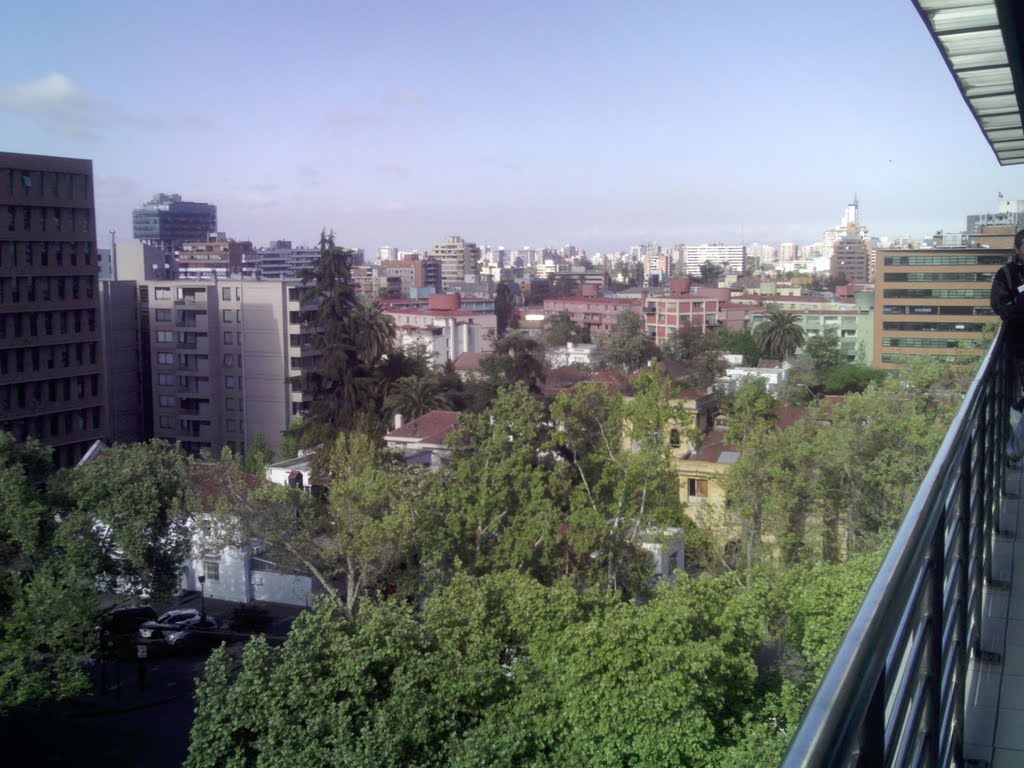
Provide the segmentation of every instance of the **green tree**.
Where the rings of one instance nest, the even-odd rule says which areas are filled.
[[[497,323],[496,331],[499,339],[503,337],[508,330],[518,328],[518,319],[515,301],[511,287],[508,282],[499,282],[495,292],[494,306]]]
[[[339,435],[328,457],[331,479],[328,495],[328,525],[323,540],[324,558],[344,575],[346,588],[344,608],[352,616],[364,595],[381,584],[387,576],[404,563],[413,550],[416,516],[416,503],[423,487],[417,470],[388,463],[387,457],[365,434],[352,432]]]
[[[690,386],[701,389],[711,385],[719,373],[719,363],[721,348],[717,333],[707,332],[701,327],[687,325],[682,328],[673,330],[659,349],[662,358],[680,363],[685,363],[695,367],[695,372],[688,382]]]
[[[734,394],[722,399],[722,409],[728,418],[730,441],[742,444],[746,437],[751,434],[773,424],[776,419],[777,403],[774,398],[768,391],[765,379],[757,376],[748,376],[741,379]]]
[[[804,344],[804,354],[811,359],[814,372],[818,377],[823,378],[840,364],[840,345],[838,333],[834,328],[827,328],[823,333],[809,337]]]
[[[831,370],[823,377],[822,383],[827,394],[844,394],[854,392],[862,392],[873,383],[879,384],[889,375],[883,371],[852,363],[841,363]]]
[[[273,458],[273,454],[265,437],[262,432],[257,432],[248,446],[242,462],[243,468],[252,475],[262,477]]]
[[[725,271],[722,265],[714,263],[707,259],[700,267],[700,273],[699,282],[706,285],[716,286],[723,276]]]
[[[446,409],[450,407],[450,400],[436,377],[429,376],[412,376],[399,379],[389,388],[385,404],[386,411],[393,414],[401,414],[410,420],[436,409]]]
[[[587,580],[632,594],[642,594],[651,580],[650,559],[642,549],[645,537],[655,537],[668,530],[685,525],[679,498],[678,476],[670,465],[670,430],[685,421],[686,416],[665,397],[668,382],[655,372],[637,378],[634,395],[626,399],[608,394],[601,386],[582,386],[572,393],[559,395],[551,406],[552,430],[549,444],[564,460],[557,468],[566,470],[564,482],[572,481],[569,504],[570,545],[575,552],[589,552],[592,565],[582,573],[596,572]]]
[[[167,595],[176,585],[178,567],[189,551],[190,541],[185,524],[191,508],[187,460],[177,447],[158,442],[110,449],[90,464],[53,475],[49,450],[32,441],[20,447],[8,433],[0,433],[0,710],[81,694],[89,685],[81,663],[95,651],[99,591],[104,588],[122,596]]]
[[[433,533],[423,543],[425,560],[442,575],[460,567],[476,575],[511,566],[541,575],[550,561],[560,555],[559,547],[548,540],[535,547],[544,530],[556,529],[562,520],[560,504],[552,500],[543,448],[547,433],[545,408],[523,381],[500,391],[489,409],[479,414],[462,414],[455,434],[448,440],[453,454],[449,464],[433,476],[428,507],[435,522],[426,529]]]
[[[619,314],[615,325],[608,337],[600,343],[600,360],[605,365],[622,369],[629,372],[636,371],[647,365],[654,352],[653,344],[647,335],[645,321],[643,316],[627,310]]]
[[[382,356],[389,352],[395,343],[396,331],[394,318],[382,311],[376,302],[364,302],[352,308],[348,320],[351,327],[351,336],[354,343],[357,357],[364,365],[372,368],[378,364]]]
[[[545,344],[549,347],[564,347],[568,342],[579,343],[591,343],[591,338],[589,329],[576,323],[568,311],[564,310],[548,318],[543,338]]]
[[[279,443],[278,450],[278,460],[284,460],[294,458],[298,455],[298,451],[302,448],[302,438],[305,427],[303,417],[300,415],[293,418],[286,429],[282,433],[282,437]]]
[[[67,475],[61,491],[80,519],[87,520],[98,536],[104,559],[103,571],[109,575],[108,588],[125,594],[167,596],[177,588],[179,568],[191,551],[191,537],[187,523],[197,507],[190,479],[189,461],[178,445],[156,440],[146,443],[115,446],[90,463]]]
[[[520,382],[524,383],[536,393],[544,379],[545,367],[542,344],[522,331],[514,331],[497,340],[491,353],[481,361],[481,368],[487,377],[499,386],[512,386]]]
[[[10,434],[0,431],[0,715],[10,708],[66,698],[83,692],[89,684],[80,662],[94,651],[96,636],[92,628],[98,607],[95,585],[100,558],[97,546],[86,530],[82,536],[80,520],[58,515],[46,484],[51,467],[51,450],[34,441],[18,446]]]
[[[720,328],[716,331],[717,343],[724,353],[742,355],[744,365],[751,366],[756,365],[760,357],[760,350],[751,332],[747,330],[735,331],[725,328]]]
[[[336,246],[334,234],[323,231],[320,238],[320,257],[313,267],[302,272],[301,276],[307,287],[303,300],[317,306],[306,313],[304,321],[318,330],[312,337],[319,356],[316,368],[303,371],[300,380],[302,390],[313,398],[310,410],[303,422],[303,442],[309,446],[332,439],[340,430],[352,427],[356,420],[356,415],[370,407],[373,395],[371,372],[359,356],[361,344],[365,353],[373,334],[353,334],[352,317],[358,303],[351,277],[353,252]]]
[[[774,308],[769,310],[765,320],[754,329],[754,336],[763,355],[773,359],[784,360],[795,353],[797,349],[801,347],[804,341],[804,331],[797,316],[779,308]]]

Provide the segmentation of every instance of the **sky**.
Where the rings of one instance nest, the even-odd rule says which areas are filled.
[[[774,0],[635,2],[570,1],[351,2],[347,0],[104,2],[34,0],[5,7],[4,57],[0,72],[0,150],[92,159],[101,248],[113,228],[119,241],[131,238],[131,211],[160,191],[217,205],[219,229],[237,239],[315,243],[324,227],[349,247],[425,249],[453,234],[492,248],[574,244],[591,252],[618,250],[636,243],[817,242],[856,194],[862,221],[876,237],[963,230],[966,214],[995,210],[999,196],[1024,199],[1024,166],[999,166],[911,0]]]

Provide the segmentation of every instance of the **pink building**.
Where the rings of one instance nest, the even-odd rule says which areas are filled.
[[[669,280],[669,289],[663,294],[653,294],[648,297],[644,307],[648,334],[660,344],[670,337],[674,331],[689,327],[701,328],[703,332],[726,324],[727,316],[735,321],[737,315],[735,311],[727,313],[726,308],[730,300],[730,290],[726,288],[713,288],[693,283],[688,278]]]
[[[545,299],[543,305],[544,315],[549,319],[563,311],[569,312],[574,322],[589,329],[592,339],[609,334],[616,324],[619,314],[627,310],[639,315],[643,315],[643,300],[634,298],[613,298],[583,295]]]

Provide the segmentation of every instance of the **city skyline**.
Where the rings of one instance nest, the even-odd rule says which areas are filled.
[[[105,246],[110,228],[123,240],[131,238],[131,212],[161,191],[217,205],[221,231],[262,245],[277,238],[312,244],[322,228],[334,229],[339,242],[374,253],[380,244],[423,250],[455,233],[483,246],[514,248],[572,243],[591,252],[620,250],[638,242],[816,242],[857,193],[863,221],[874,236],[920,235],[962,229],[967,214],[995,210],[998,195],[1024,199],[1024,169],[999,167],[911,2],[872,0],[853,7],[809,2],[689,7],[664,2],[626,8],[602,3],[422,6],[402,2],[379,7],[314,3],[290,14],[271,4],[246,4],[244,16],[232,7],[179,2],[154,37],[151,20],[127,2],[92,6],[63,2],[12,8],[9,20],[24,33],[10,40],[0,87],[0,148],[10,151],[87,158],[95,163],[98,240]]]

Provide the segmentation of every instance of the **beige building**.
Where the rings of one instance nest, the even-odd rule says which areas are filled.
[[[106,436],[105,404],[92,167],[92,161],[0,152],[0,320],[0,430],[12,433],[19,442],[34,437],[53,447],[57,465],[73,466],[96,439]]]
[[[431,255],[441,263],[441,290],[446,293],[462,282],[474,282],[480,274],[480,266],[481,250],[476,244],[464,241],[460,236],[449,236],[445,243],[434,245]]]
[[[144,387],[148,393],[146,419],[155,437],[178,441],[191,453],[206,449],[217,455],[224,446],[242,453],[258,432],[262,434],[276,452],[282,433],[294,417],[307,409],[308,401],[291,381],[305,369],[316,365],[317,357],[311,344],[312,330],[301,323],[303,289],[296,281],[255,281],[234,279],[218,281],[150,281],[139,285],[142,351]]]
[[[873,367],[892,370],[916,356],[935,357],[946,360],[981,354],[980,343],[986,323],[997,319],[990,309],[990,288],[994,273],[1011,258],[1012,251],[992,248],[936,248],[916,250],[879,250],[875,286],[875,318]]]

